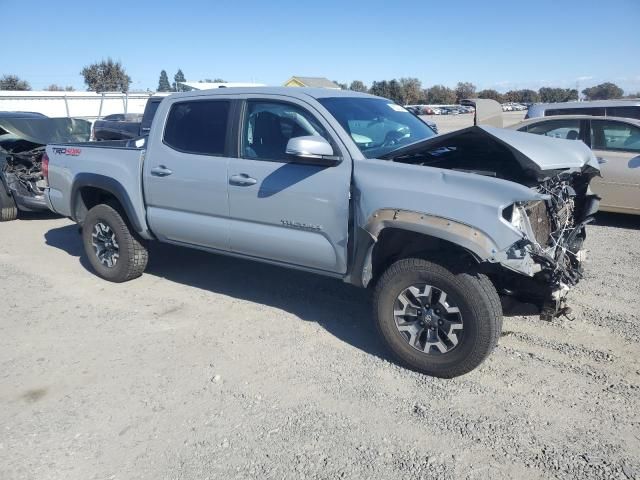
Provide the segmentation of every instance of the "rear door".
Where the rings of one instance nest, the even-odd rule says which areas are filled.
[[[345,273],[347,268],[347,254],[351,165],[347,152],[326,120],[310,104],[288,97],[267,96],[263,97],[248,97],[244,103],[240,131],[239,157],[229,161],[229,193],[231,228],[231,249],[244,255],[335,273]],[[307,135],[321,135],[332,144],[335,154],[343,157],[343,162],[331,167],[298,163],[284,152],[289,138]]]
[[[616,210],[623,210],[640,211],[640,128],[635,125],[615,120],[591,120],[590,136],[591,140],[591,147],[597,157],[601,158],[606,162],[600,166],[602,178],[595,177],[591,183],[593,190],[602,197],[601,205],[606,208]]]
[[[144,191],[147,207],[147,219],[152,231],[162,240],[225,250],[229,249],[229,212],[227,192],[227,169],[230,153],[234,148],[231,131],[231,118],[234,102],[226,97],[216,98],[183,97],[172,101],[164,118],[158,118],[153,127],[152,140],[144,166]]]

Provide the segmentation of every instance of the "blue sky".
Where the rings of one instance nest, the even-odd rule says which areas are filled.
[[[171,78],[180,67],[189,80],[220,77],[228,81],[251,81],[279,86],[292,75],[323,76],[343,82],[359,79],[370,85],[372,81],[410,76],[419,78],[425,86],[470,81],[480,88],[495,88],[502,91],[514,88],[537,88],[541,86],[584,87],[613,80],[627,91],[640,92],[640,0],[547,0],[523,1],[459,0],[349,1],[345,0],[297,1],[205,1],[201,0],[108,2],[82,1],[0,0],[4,46],[0,59],[0,74],[16,74],[29,81],[35,90],[53,83],[85,89],[80,72],[83,66],[109,56],[122,62],[132,79],[132,89],[156,89],[160,70],[165,69]]]

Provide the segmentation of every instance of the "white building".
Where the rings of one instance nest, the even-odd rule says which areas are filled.
[[[50,117],[72,117],[93,120],[115,113],[143,113],[148,98],[153,95],[167,95],[171,93],[139,92],[127,93],[111,92],[107,93],[52,91],[0,91],[0,111],[21,111],[41,113]]]

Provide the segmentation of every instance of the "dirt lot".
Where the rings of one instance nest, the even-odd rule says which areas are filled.
[[[120,286],[102,281],[87,270],[77,229],[70,221],[42,214],[0,226],[0,479],[259,479],[570,478],[640,479],[640,217],[601,215],[589,231],[587,277],[573,293],[574,318],[545,323],[533,317],[505,319],[503,336],[494,354],[478,370],[455,380],[433,379],[404,369],[390,361],[371,328],[368,293],[330,279],[159,244],[152,247],[149,269],[142,278]]]
[[[440,115],[422,116],[424,118],[435,122],[438,127],[439,133],[446,133],[473,125],[473,120],[474,116],[471,114],[462,114],[458,115]],[[526,113],[527,112],[503,112],[503,122],[505,128],[516,124],[522,121]]]

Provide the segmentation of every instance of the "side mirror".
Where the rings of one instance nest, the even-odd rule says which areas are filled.
[[[305,164],[327,166],[335,166],[342,160],[340,156],[335,156],[333,149],[329,142],[321,136],[314,135],[312,136],[303,136],[291,138],[288,142],[286,148],[286,154],[293,157],[295,162]]]

